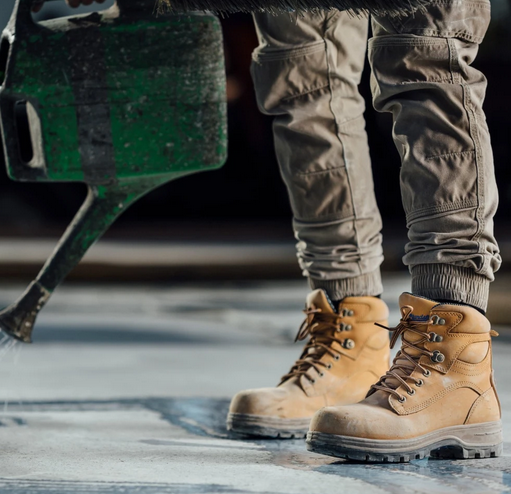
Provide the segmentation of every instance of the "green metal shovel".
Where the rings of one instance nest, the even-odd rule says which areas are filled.
[[[159,15],[154,14],[154,0],[118,0],[115,6],[102,12],[35,23],[31,16],[31,0],[18,0],[9,24],[3,34],[0,50],[0,117],[3,143],[9,176],[16,181],[81,181],[89,185],[87,198],[50,258],[19,300],[0,313],[0,329],[22,342],[30,342],[36,317],[54,290],[121,213],[142,196],[164,183],[199,171],[218,169],[226,160],[226,116],[225,75],[221,28],[217,19],[209,14]]]

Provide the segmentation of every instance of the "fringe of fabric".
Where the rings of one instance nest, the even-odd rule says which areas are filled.
[[[423,10],[427,4],[429,0],[159,0],[161,8],[172,13],[182,13],[196,11],[208,11],[220,14],[263,12],[274,14],[286,12],[308,12],[320,10],[330,10],[335,9],[348,11],[355,15],[364,15],[368,13],[380,16],[385,15],[397,17],[405,16],[418,10]]]

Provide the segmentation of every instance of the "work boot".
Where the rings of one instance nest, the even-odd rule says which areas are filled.
[[[490,329],[490,323],[480,312],[468,306],[449,304],[441,304],[405,293],[400,298],[402,317],[400,324],[392,330],[391,347],[401,335],[402,345],[390,370],[372,388],[366,399],[355,405],[323,408],[313,418],[307,440],[309,450],[327,455],[358,460],[384,462],[404,462],[429,456],[440,458],[482,458],[500,456],[502,449],[501,411],[492,372],[491,336],[498,335]]]
[[[305,309],[306,319],[299,330],[296,341],[309,339],[299,359],[276,387],[242,391],[232,399],[226,428],[238,433],[267,437],[293,438],[305,437],[309,428],[310,421],[315,412],[325,405],[351,404],[362,400],[381,374],[388,370],[390,363],[389,337],[386,330],[376,326],[375,322],[384,322],[388,317],[388,308],[384,302],[374,297],[347,297],[335,308],[323,290],[318,288],[308,296]]]

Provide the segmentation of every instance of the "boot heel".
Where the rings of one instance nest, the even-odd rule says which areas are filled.
[[[445,459],[449,458],[454,459],[469,459],[492,458],[498,457],[502,455],[503,449],[502,425],[500,421],[480,424],[473,424],[466,426],[451,428],[452,440],[451,444],[431,449],[431,457]]]
[[[501,456],[503,452],[503,446],[502,443],[486,448],[467,448],[460,446],[445,446],[431,451],[431,458],[436,459],[472,459],[495,458]]]

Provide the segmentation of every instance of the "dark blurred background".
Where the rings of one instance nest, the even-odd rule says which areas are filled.
[[[273,149],[271,119],[260,114],[257,108],[249,72],[251,53],[257,42],[251,18],[247,15],[234,15],[221,20],[224,26],[226,58],[228,70],[229,128],[230,153],[228,162],[222,170],[189,177],[167,185],[152,193],[130,209],[107,235],[107,239],[118,241],[193,242],[263,242],[292,244],[291,215],[285,188],[281,181]],[[511,73],[511,8],[508,0],[493,0],[493,22],[476,63],[489,79],[489,89],[485,106],[494,146],[497,176],[501,197],[501,205],[497,220],[497,231],[501,239],[506,258],[511,215],[511,96],[508,90]],[[37,239],[59,236],[80,205],[86,188],[79,184],[20,184],[8,180],[3,164],[0,168],[0,238]],[[391,138],[391,116],[376,113],[371,107],[368,72],[367,67],[360,90],[367,100],[367,126],[372,154],[377,196],[384,219],[388,269],[398,269],[406,234],[399,188],[399,160]],[[63,2],[48,3],[38,17],[44,19],[74,13]],[[0,25],[5,26],[15,0],[2,0],[0,11]],[[298,267],[292,267],[292,274],[299,276]],[[90,7],[81,10],[94,10]]]

